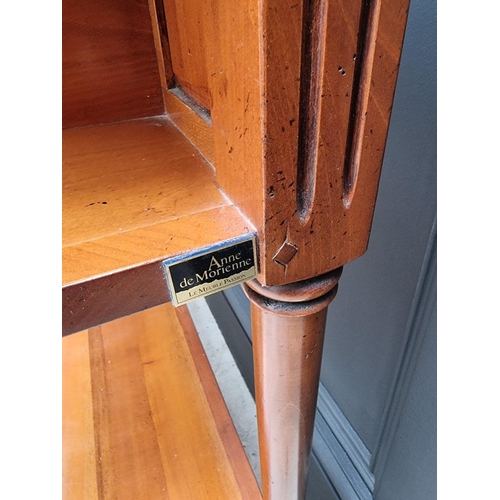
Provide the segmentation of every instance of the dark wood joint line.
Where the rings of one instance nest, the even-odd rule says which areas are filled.
[[[341,267],[321,276],[289,284],[272,286],[264,286],[257,280],[251,280],[245,283],[245,292],[253,302],[255,300],[260,304],[265,299],[270,299],[276,302],[294,303],[309,302],[321,298],[337,287],[343,268]],[[253,293],[250,298],[249,291]]]

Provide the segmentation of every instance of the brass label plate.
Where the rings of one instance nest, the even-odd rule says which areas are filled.
[[[163,261],[163,266],[172,302],[176,307],[244,282],[257,276],[256,244],[255,235],[245,235],[189,254]]]

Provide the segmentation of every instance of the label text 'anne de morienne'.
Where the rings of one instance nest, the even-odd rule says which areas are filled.
[[[214,256],[211,257],[209,267],[200,273],[195,273],[195,277],[188,278],[184,277],[179,284],[180,287],[184,289],[199,283],[205,282],[210,279],[221,278],[225,276],[225,275],[252,265],[253,261],[252,258],[243,259],[241,252],[225,257],[221,257],[218,259]]]

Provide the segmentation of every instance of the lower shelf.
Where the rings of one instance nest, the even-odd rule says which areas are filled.
[[[122,500],[160,499],[177,500],[253,500],[262,498],[258,486],[186,307],[175,310],[170,304],[166,304],[63,338],[63,499],[85,500],[118,498]]]

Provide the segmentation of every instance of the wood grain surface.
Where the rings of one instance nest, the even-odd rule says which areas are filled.
[[[150,17],[147,0],[104,0],[97,2],[73,0],[64,0],[62,4],[62,86],[63,128],[88,125],[162,114],[164,109]]]
[[[203,156],[213,165],[214,163],[214,136],[211,120],[206,113],[195,106],[189,101],[181,99],[179,89],[163,89],[165,108],[169,118],[196,147]]]
[[[210,0],[192,4],[188,9],[198,25],[181,29],[177,23],[172,30],[173,45],[183,46],[183,58],[188,61],[197,59],[189,55],[188,47],[203,45],[204,53],[194,74],[186,72],[185,79],[195,81],[205,70],[211,102],[210,112],[214,142],[213,160],[219,185],[258,229],[260,238],[260,281],[269,286],[291,283],[327,273],[362,255],[367,249],[392,105],[408,9],[408,0],[371,0],[367,2],[339,0],[249,0],[233,3]],[[179,10],[173,18],[180,19]]]
[[[195,146],[209,162],[213,163],[214,154],[213,133],[209,110],[203,107],[189,94],[181,87],[175,77],[171,59],[170,44],[165,11],[165,5],[162,0],[149,0],[153,31],[157,55],[165,109],[170,119]],[[170,36],[174,45],[180,44],[175,37]],[[199,66],[198,71],[206,72],[206,66]],[[204,47],[195,46],[197,51],[204,50]],[[175,10],[175,5],[168,7]],[[208,87],[203,91],[208,93]],[[171,29],[175,33],[176,27]],[[199,101],[203,104],[203,100]]]
[[[205,25],[205,46],[209,83],[212,99],[211,115],[214,138],[214,164],[219,185],[259,230],[260,238],[260,262],[266,267],[266,248],[268,244],[264,239],[265,161],[263,154],[263,146],[266,133],[263,124],[264,103],[261,82],[264,73],[265,65],[261,52],[262,21],[259,2],[255,0],[244,0],[240,2],[223,2],[223,8],[221,0],[209,0],[205,3],[208,19]]]
[[[221,242],[253,231],[251,225],[216,187],[212,169],[186,138],[166,119],[155,118],[91,127],[70,129],[63,132],[63,245],[62,256],[63,278],[63,333],[72,333],[169,300],[161,264],[164,259]]]
[[[243,288],[251,303],[252,331],[255,374],[255,391],[256,397],[263,498],[267,500],[304,500],[305,496],[316,409],[327,309],[337,292],[337,285],[341,274],[340,270],[323,277],[306,281],[303,287],[299,284],[276,286],[271,291],[254,280],[247,282]]]
[[[63,339],[63,498],[69,500],[143,499],[194,500],[253,500],[261,498],[257,484],[187,311],[180,311],[181,324],[172,306],[166,304]]]
[[[147,12],[148,30],[156,48],[159,77],[167,109],[176,125],[215,167],[217,183],[259,231],[260,281],[269,286],[291,283],[327,273],[362,255],[367,248],[391,111],[408,9],[408,0],[354,0],[311,0],[293,1],[271,0],[230,3],[212,0],[206,2],[150,1],[151,17]],[[141,32],[142,15],[132,22]],[[92,12],[98,30],[100,25],[98,13]],[[197,109],[197,105],[207,109],[211,115]]]
[[[63,247],[91,241],[187,216],[230,204],[221,194],[215,185],[213,171],[191,144],[164,118],[153,118],[98,126],[67,130],[63,132]]]
[[[266,197],[263,239],[266,243],[265,254],[262,258],[263,279],[266,284],[286,283],[321,275],[362,255],[367,248],[392,104],[408,6],[408,0],[360,2],[314,0],[302,2],[302,9],[292,8],[295,3],[270,0],[266,3],[264,27],[266,63],[265,84],[265,113],[264,168]],[[297,250],[286,263],[281,258],[290,246]],[[288,37],[282,34],[286,17]]]
[[[209,66],[206,60],[206,44],[207,22],[211,20],[208,14],[208,4],[200,1],[164,0],[164,3],[170,50],[175,86],[179,87],[187,94],[200,106],[209,111],[211,107],[211,95],[208,85],[208,72]]]
[[[83,500],[98,498],[97,489],[97,466],[99,459],[96,455],[96,450],[94,438],[94,422],[92,410],[92,389],[88,337],[88,331],[69,337],[62,342],[62,418],[63,426],[62,430],[63,442],[62,491],[64,499]]]

